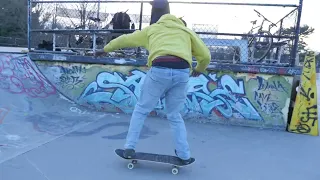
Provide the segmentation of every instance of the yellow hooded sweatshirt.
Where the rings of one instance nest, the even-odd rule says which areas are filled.
[[[211,55],[209,50],[202,40],[201,40],[197,34],[185,26],[181,20],[173,15],[167,14],[161,17],[158,22],[141,30],[142,31],[137,30],[131,34],[123,35],[113,40],[107,44],[104,48],[104,52],[110,52],[121,48],[130,47],[144,47],[149,51],[149,55],[147,64],[150,68],[153,60],[160,56],[164,56],[169,55],[177,56],[189,62],[191,68],[192,60],[192,56],[194,56],[198,62],[195,70],[199,72],[204,72],[209,64],[211,59]]]

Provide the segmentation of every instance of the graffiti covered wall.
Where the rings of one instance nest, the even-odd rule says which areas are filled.
[[[43,98],[51,95],[56,93],[56,91],[50,84],[46,82],[45,77],[41,75],[41,73],[31,64],[29,59],[27,55],[21,56],[23,55],[5,54],[0,54],[0,88],[12,93],[17,94],[25,94],[30,97],[37,98]]]
[[[188,90],[188,96],[186,99],[184,108],[181,112],[185,119],[190,118],[194,119],[201,118],[211,122],[233,124],[258,127],[268,127],[284,129],[286,126],[293,78],[288,76],[225,72],[209,72],[196,78],[190,78]],[[131,113],[132,112],[140,94],[140,89],[145,77],[146,67],[121,66],[93,64],[83,64],[71,63],[38,61],[37,64],[42,73],[55,85],[58,90],[71,99],[81,104],[101,111]],[[155,109],[151,114],[165,116],[164,100],[160,99],[158,104]]]
[[[316,68],[316,60],[314,52],[308,52],[306,56],[304,62],[303,71],[299,88],[298,95],[296,96],[296,100],[294,109],[291,121],[288,130],[291,132],[306,134],[317,136],[319,135],[318,128],[318,110],[317,103],[318,97],[317,99]]]

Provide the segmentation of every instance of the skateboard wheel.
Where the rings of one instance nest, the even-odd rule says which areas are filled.
[[[132,160],[132,164],[137,164],[137,160]]]
[[[177,168],[173,168],[172,170],[172,174],[176,175],[177,173],[178,175],[179,170]]]
[[[133,169],[134,168],[134,164],[133,163],[129,163],[127,167],[129,168],[127,169]]]

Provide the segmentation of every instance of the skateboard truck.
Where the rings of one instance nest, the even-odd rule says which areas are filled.
[[[134,168],[135,164],[137,164],[138,161],[137,160],[133,160],[129,163],[128,163],[127,167],[129,168],[127,169],[131,169],[130,170]],[[172,168],[171,172],[173,172],[171,173],[175,175],[178,174],[179,172],[178,166],[173,165]]]

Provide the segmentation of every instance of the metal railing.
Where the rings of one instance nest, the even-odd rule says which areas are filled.
[[[28,0],[28,48],[39,45],[42,42],[47,43],[52,51],[61,50],[67,50],[76,53],[84,54],[89,51],[95,52],[97,48],[101,48],[113,38],[126,33],[131,33],[138,29],[140,30],[150,22],[150,16],[144,14],[144,6],[152,1],[114,1],[104,0],[82,1],[58,1],[60,0],[52,1]],[[191,27],[203,40],[209,48],[212,53],[212,62],[221,63],[263,64],[282,66],[294,66],[297,55],[300,29],[300,22],[302,10],[303,0],[299,0],[299,4],[270,4],[248,3],[199,2],[172,1],[170,4],[186,4],[193,5],[193,9],[198,7],[194,5],[210,5],[210,7],[223,6],[228,9],[231,6],[240,6],[252,8],[252,11],[261,23],[257,23],[257,21],[252,21],[252,28],[248,33],[234,32],[218,32],[217,28],[211,24],[206,27],[202,23],[202,28]],[[132,25],[138,24],[138,28],[118,29],[110,29],[108,22],[116,12],[101,12],[102,6],[107,3],[129,3],[138,5],[140,9],[140,13],[128,13],[131,19]],[[36,6],[41,6],[50,11],[53,16],[49,26],[45,27],[32,27],[34,23],[31,21],[32,11]],[[286,15],[280,18],[275,24],[254,7],[260,7],[277,8],[281,7],[291,8]],[[147,51],[141,48],[133,49],[128,49],[119,51],[111,55],[134,56],[147,56]],[[284,30],[289,27],[295,27],[294,37],[290,34],[285,34]],[[293,21],[288,25],[286,22]],[[265,24],[269,24],[267,29]]]
[[[0,36],[0,46],[6,46],[21,47],[27,47],[27,39],[21,38],[12,37],[8,37]]]

